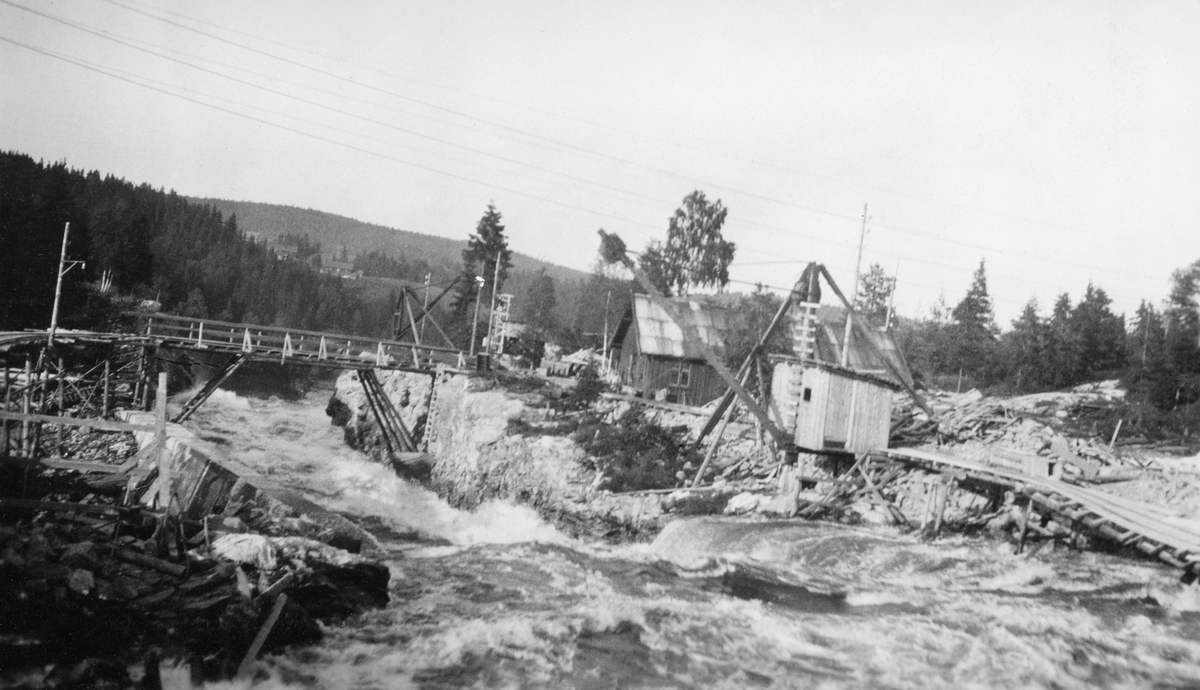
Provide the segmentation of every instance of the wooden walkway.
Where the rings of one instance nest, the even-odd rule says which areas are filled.
[[[441,346],[332,333],[176,316],[167,314],[132,314],[140,319],[139,331],[131,333],[112,333],[59,330],[54,338],[60,342],[95,342],[161,346],[198,351],[221,353],[251,361],[300,364],[362,370],[369,369],[425,369],[422,363],[429,360],[433,353],[459,354],[459,350]],[[0,350],[46,342],[49,333],[45,331],[0,332]]]
[[[458,355],[459,350],[431,345],[322,332],[156,314],[140,315],[144,324],[139,337],[156,345],[245,356],[250,361],[273,361],[279,363],[294,363],[352,369],[402,369],[421,368],[421,353],[441,352]]]
[[[1005,487],[1026,498],[1029,511],[1037,518],[1045,517],[1073,530],[1098,534],[1123,546],[1134,547],[1148,555],[1183,570],[1185,582],[1194,582],[1200,574],[1200,521],[1185,520],[1155,505],[1128,500],[1103,491],[1070,484],[1050,478],[1034,477],[994,466],[984,465],[937,453],[912,449],[889,449],[871,454],[936,472]]]

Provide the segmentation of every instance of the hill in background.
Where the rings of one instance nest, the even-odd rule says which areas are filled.
[[[466,237],[474,228],[464,228],[464,239],[457,240],[377,225],[326,212],[274,204],[203,198],[189,198],[196,203],[210,205],[227,217],[232,213],[236,214],[239,229],[273,243],[283,234],[306,235],[311,243],[320,243],[324,256],[333,257],[340,253],[343,245],[350,256],[378,251],[397,259],[423,259],[429,263],[435,282],[459,274],[462,266],[462,252],[466,246]],[[586,281],[589,273],[538,260],[513,249],[513,274],[532,274],[544,269],[548,275],[561,285]]]

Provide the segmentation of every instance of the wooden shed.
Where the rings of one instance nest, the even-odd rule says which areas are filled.
[[[700,336],[722,357],[725,351],[725,335],[732,329],[733,318],[728,309],[721,306],[697,300],[672,299],[670,303],[675,312],[673,319],[646,295],[635,293],[612,338],[612,362],[622,384],[630,386],[649,398],[662,394],[667,400],[693,406],[705,404],[725,392],[726,384],[707,362],[697,344],[685,342],[682,330],[675,319],[690,321]]]
[[[779,427],[793,435],[796,445],[805,448],[857,453],[887,448],[890,433],[891,411],[894,393],[913,382],[908,366],[890,333],[882,330],[870,331],[871,344],[850,340],[848,345],[844,342],[846,313],[844,309],[813,304],[799,304],[792,309],[793,348],[799,357],[774,357],[770,414]]]
[[[888,444],[893,396],[900,386],[885,379],[820,361],[801,361],[790,359],[775,363],[772,384],[772,414],[780,427],[793,434],[796,445],[804,448],[838,450],[856,453],[886,448]]]

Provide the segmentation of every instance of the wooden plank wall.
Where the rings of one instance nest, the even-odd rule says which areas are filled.
[[[806,367],[802,369],[801,388],[798,392],[799,401],[795,437],[796,444],[808,448],[823,448],[828,402],[828,390],[831,377],[829,372],[815,367]],[[803,388],[811,389],[810,401],[805,402],[803,399]]]
[[[853,380],[854,390],[852,409],[850,415],[851,425],[849,431],[848,449],[857,452],[886,449],[889,440],[893,391],[883,386],[860,380]]]

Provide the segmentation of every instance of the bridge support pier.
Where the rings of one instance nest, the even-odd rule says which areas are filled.
[[[417,452],[416,444],[382,387],[373,369],[363,369],[358,371],[358,377],[363,387],[368,404],[375,418],[389,453],[402,452]]]

